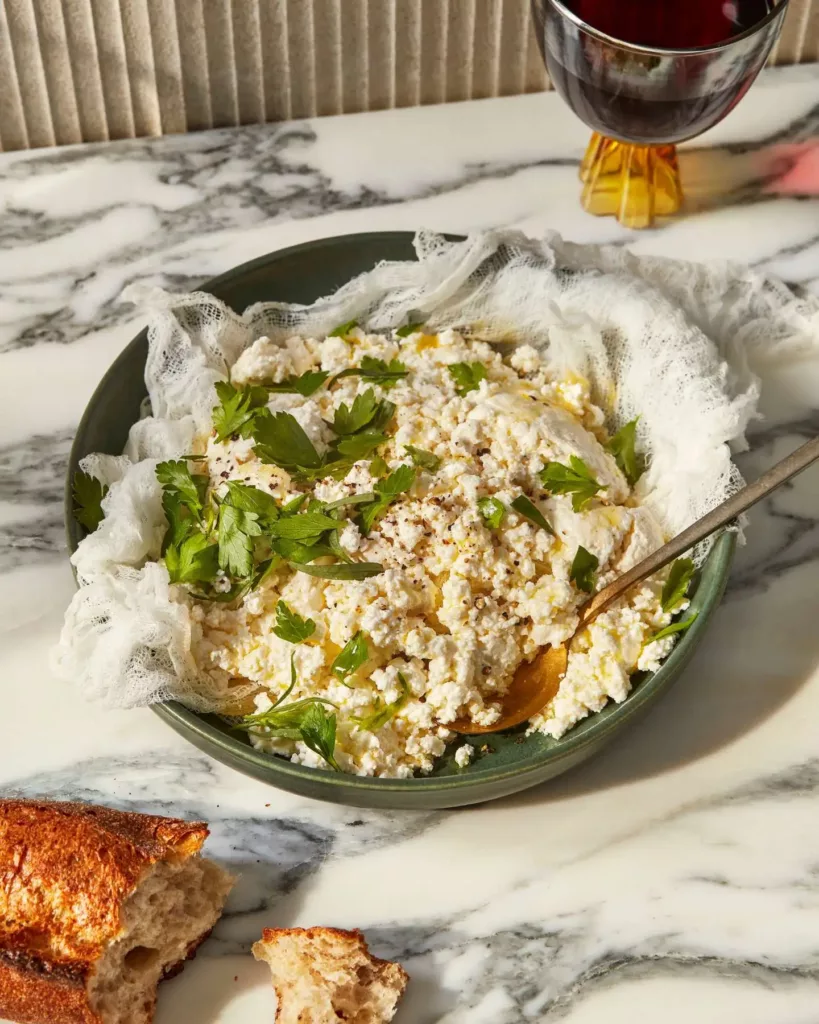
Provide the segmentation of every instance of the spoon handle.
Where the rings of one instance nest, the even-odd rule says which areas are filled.
[[[582,612],[580,625],[585,625],[615,602],[628,589],[652,575],[719,529],[731,523],[752,506],[819,459],[819,436],[804,444],[757,479],[708,513],[670,541],[599,592],[588,602]]]

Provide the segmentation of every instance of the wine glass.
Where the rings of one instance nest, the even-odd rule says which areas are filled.
[[[656,217],[675,214],[683,200],[675,143],[694,137],[719,122],[743,98],[763,66],[779,34],[789,0],[531,0],[539,47],[555,88],[572,109],[594,132],[581,166],[582,206],[594,215],[614,215],[629,228],[648,228]]]

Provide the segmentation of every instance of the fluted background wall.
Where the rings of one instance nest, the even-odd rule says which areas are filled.
[[[528,0],[0,0],[0,147],[5,150],[151,135],[292,118],[514,94],[548,88],[531,25]],[[772,62],[781,64],[819,60],[819,0],[794,0]]]

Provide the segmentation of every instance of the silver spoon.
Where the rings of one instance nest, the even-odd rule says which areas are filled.
[[[521,724],[540,712],[556,695],[567,668],[569,651],[574,637],[632,587],[648,578],[718,530],[732,523],[744,512],[819,459],[819,437],[804,444],[752,483],[714,509],[659,549],[596,594],[581,609],[576,633],[560,646],[543,648],[531,662],[522,663],[516,671],[509,688],[501,699],[502,709],[500,718],[490,726],[480,726],[466,720],[460,720],[449,726],[453,731],[467,735],[499,732]]]

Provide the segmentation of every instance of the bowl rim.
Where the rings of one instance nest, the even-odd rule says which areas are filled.
[[[275,776],[294,782],[326,789],[328,799],[346,790],[362,794],[427,794],[450,790],[466,790],[514,778],[521,779],[541,774],[546,766],[577,757],[586,747],[599,745],[608,734],[623,727],[674,681],[700,642],[725,591],[736,546],[736,532],[727,530],[718,536],[704,564],[713,580],[707,594],[694,593],[698,616],[690,628],[683,634],[659,669],[631,690],[620,704],[606,703],[610,713],[591,713],[551,746],[533,753],[529,758],[473,771],[433,777],[415,776],[405,779],[362,776],[296,764],[285,758],[257,750],[244,738],[223,732],[201,715],[176,701],[151,705],[151,710],[190,742],[198,740],[205,749],[217,749],[235,762],[256,770],[249,773],[273,783]],[[147,338],[147,326],[122,348],[95,388],[82,415],[69,453],[64,500],[66,540],[71,555],[84,534],[73,516],[72,478],[81,458],[82,439],[110,382],[118,376],[121,366]],[[411,242],[416,233],[404,231],[378,231],[337,235],[308,241],[264,254],[203,282],[196,290],[210,292],[248,273],[289,258],[294,253],[321,247],[369,242]],[[474,737],[462,737],[462,742],[478,745]],[[465,236],[447,234],[448,240],[461,241]],[[481,742],[491,742],[492,734],[485,735]],[[72,570],[77,586],[76,571],[72,563]]]

